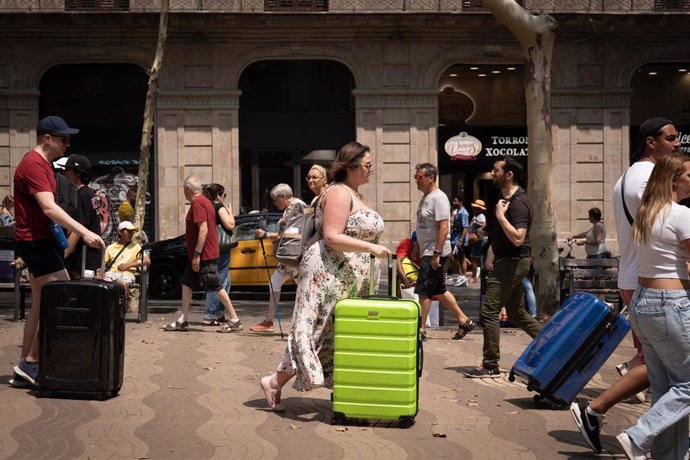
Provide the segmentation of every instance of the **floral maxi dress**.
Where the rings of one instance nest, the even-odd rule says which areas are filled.
[[[334,343],[333,312],[335,304],[341,299],[349,297],[360,297],[368,293],[369,285],[370,253],[366,252],[342,252],[330,250],[321,239],[306,251],[299,267],[300,271],[291,328],[286,349],[277,370],[297,375],[293,386],[296,390],[303,391],[323,387],[332,388]],[[384,228],[383,220],[377,212],[359,203],[360,208],[349,216],[344,233],[349,236],[377,244]],[[321,209],[317,207],[316,224],[319,229]],[[375,266],[377,281],[381,263],[377,258]]]

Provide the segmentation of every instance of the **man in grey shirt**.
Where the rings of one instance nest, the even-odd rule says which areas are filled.
[[[422,259],[420,271],[415,290],[419,297],[422,310],[422,339],[426,340],[426,321],[429,313],[432,297],[436,296],[440,303],[454,314],[459,322],[458,331],[452,338],[456,340],[461,339],[475,327],[475,323],[464,314],[454,297],[445,287],[444,267],[445,262],[451,251],[449,236],[450,203],[446,195],[438,187],[436,183],[438,172],[437,168],[429,162],[415,165],[416,172],[414,177],[418,188],[423,194],[418,207],[416,233]]]

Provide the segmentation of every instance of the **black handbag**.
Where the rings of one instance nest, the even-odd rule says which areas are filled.
[[[221,224],[217,224],[216,229],[218,240],[219,252],[226,252],[239,245],[236,237],[233,231],[227,232]]]

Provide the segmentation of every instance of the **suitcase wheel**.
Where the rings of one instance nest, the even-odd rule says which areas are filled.
[[[540,394],[535,394],[533,397],[533,399],[535,403],[539,403],[540,401],[544,399],[544,396]]]
[[[337,412],[333,412],[333,417],[331,421],[331,425],[345,425],[346,419],[345,415],[343,413]]]
[[[415,424],[415,417],[406,416],[405,417],[401,417],[399,423],[400,428],[406,429],[411,427],[411,426]]]
[[[111,392],[111,396],[114,397],[118,396],[119,392],[119,389],[113,389]]]
[[[515,374],[511,371],[509,374],[508,378],[509,382],[514,382],[516,379]]]

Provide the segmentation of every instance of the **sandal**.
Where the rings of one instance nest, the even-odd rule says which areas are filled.
[[[427,339],[427,332],[425,331],[420,331],[420,340],[422,341],[426,341]]]
[[[462,325],[458,325],[458,332],[451,338],[454,340],[461,340],[470,332],[477,326],[471,319],[467,319],[467,321]]]
[[[268,404],[271,409],[277,412],[285,411],[285,408],[280,401],[280,396],[281,392],[280,389],[276,389],[272,388],[270,382],[273,376],[266,376],[260,379],[260,385],[264,393],[266,400]]]
[[[216,326],[216,327],[221,325],[221,322],[217,319],[214,319],[210,320],[203,320],[203,321],[202,325],[205,326]]]
[[[164,332],[165,331],[188,331],[189,329],[189,325],[187,321],[182,322],[176,321],[174,322],[169,324],[163,327]]]

